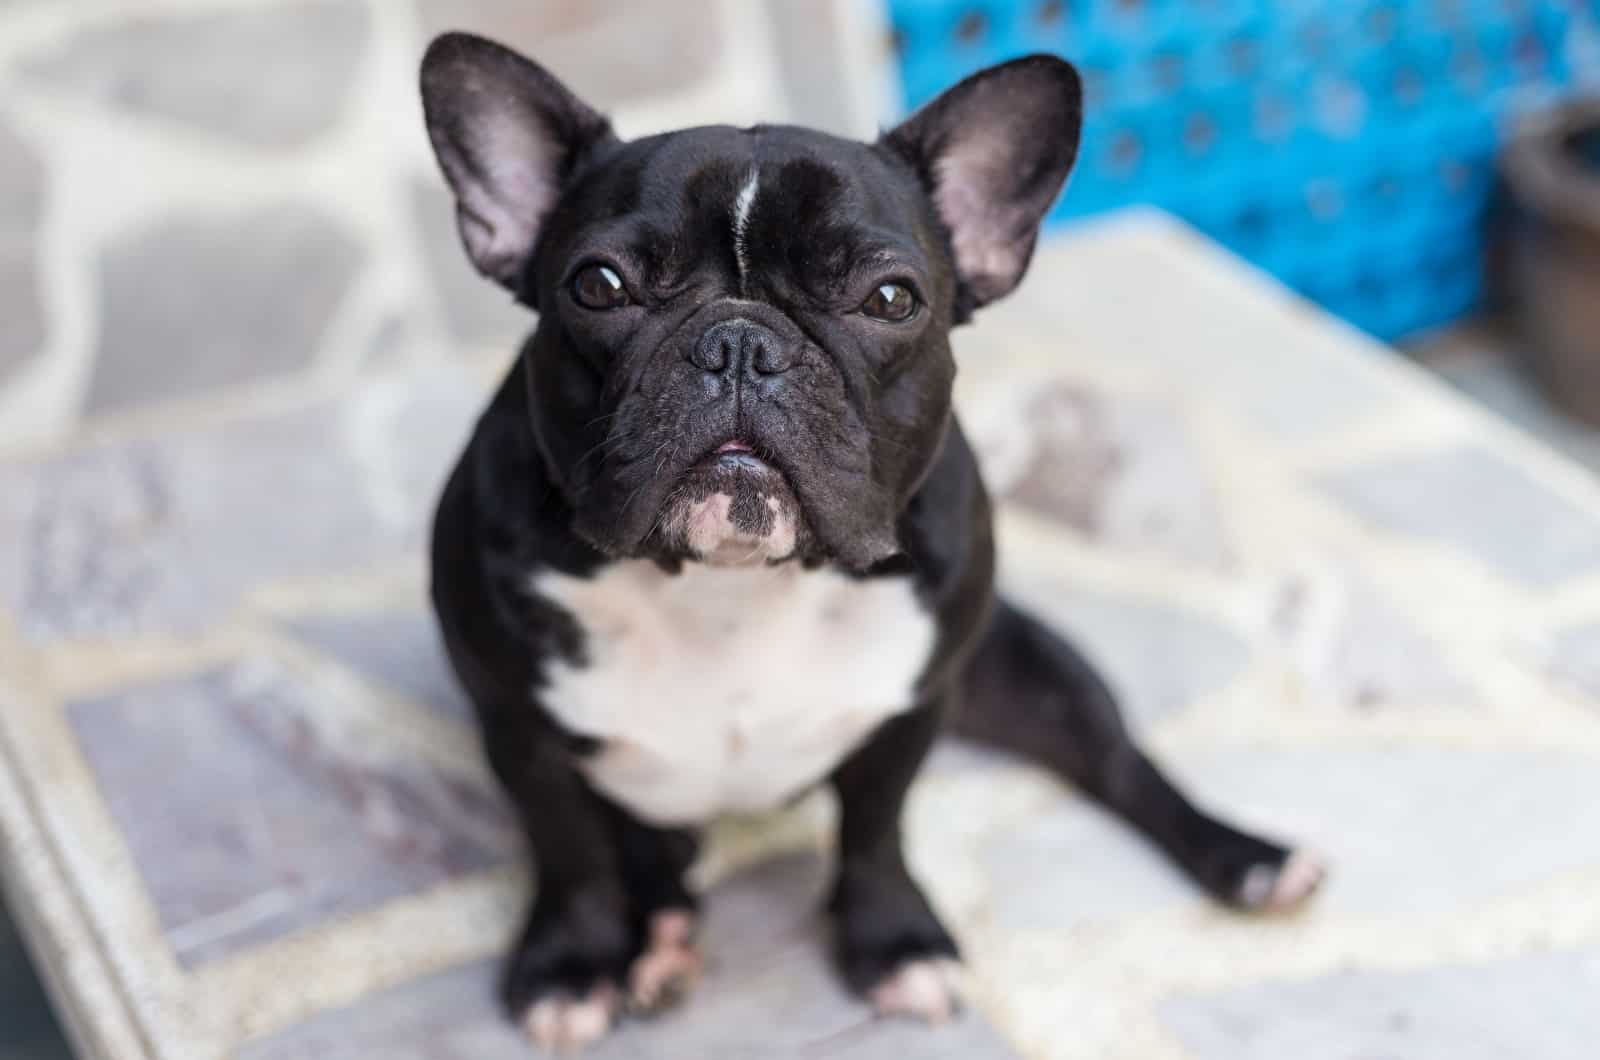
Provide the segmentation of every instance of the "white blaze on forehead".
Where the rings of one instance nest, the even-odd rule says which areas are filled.
[[[736,260],[742,282],[747,272],[747,252],[746,231],[750,214],[758,189],[759,175],[757,170],[752,169],[744,184],[739,191],[734,202],[732,218],[733,241]]]

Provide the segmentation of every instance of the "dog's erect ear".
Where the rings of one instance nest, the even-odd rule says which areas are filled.
[[[957,318],[1012,291],[1026,270],[1043,217],[1057,197],[1076,156],[1081,126],[1081,84],[1073,67],[1062,59],[1041,53],[982,70],[949,89],[884,136],[882,142],[917,168],[949,232],[963,294]]]
[[[459,229],[469,256],[480,272],[515,290],[543,222],[577,163],[593,148],[613,138],[608,121],[574,95],[546,70],[511,50],[470,34],[450,33],[439,37],[429,46],[421,65],[421,88],[428,134],[442,169],[456,196]]]

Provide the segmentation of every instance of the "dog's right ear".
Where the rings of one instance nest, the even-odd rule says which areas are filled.
[[[480,272],[515,291],[536,244],[540,228],[572,172],[587,152],[614,139],[608,120],[577,98],[548,71],[517,53],[485,39],[464,33],[447,33],[432,42],[421,63],[421,89],[427,129],[436,157],[456,197],[458,226],[469,257]]]

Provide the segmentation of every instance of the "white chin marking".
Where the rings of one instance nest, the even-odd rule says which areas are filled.
[[[1287,912],[1298,908],[1317,892],[1327,875],[1326,863],[1319,856],[1307,850],[1296,850],[1276,869],[1266,865],[1257,865],[1248,871],[1240,888],[1239,900],[1246,908],[1264,912]]]
[[[634,962],[629,973],[629,1007],[634,1012],[653,1014],[670,1008],[683,1000],[700,976],[704,961],[693,943],[694,915],[686,910],[664,910],[653,915],[650,922],[650,939],[646,950]]]
[[[736,527],[731,516],[732,497],[725,493],[716,493],[690,504],[683,518],[683,536],[688,549],[704,561],[719,565],[734,565],[786,558],[793,553],[796,543],[795,521],[791,512],[774,497],[767,497],[766,503],[773,516],[770,530],[764,534],[754,534]]]
[[[529,1008],[522,1021],[525,1034],[539,1049],[556,1053],[567,1053],[589,1046],[606,1035],[610,1029],[620,1002],[617,989],[609,983],[600,983],[583,999],[552,997],[540,1000]]]
[[[949,1021],[958,1013],[962,1003],[962,968],[958,961],[948,958],[914,960],[903,963],[869,992],[869,999],[880,1016],[914,1018],[930,1024],[939,1024]]]

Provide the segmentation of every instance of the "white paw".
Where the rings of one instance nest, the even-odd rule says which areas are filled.
[[[1248,871],[1239,890],[1240,901],[1246,908],[1267,912],[1281,912],[1297,908],[1315,894],[1326,877],[1327,869],[1324,861],[1314,853],[1303,849],[1294,851],[1279,868],[1259,864]]]
[[[609,983],[600,983],[584,998],[551,997],[540,1000],[531,1006],[523,1017],[523,1029],[531,1041],[540,1049],[558,1053],[569,1053],[593,1044],[609,1032],[621,1002],[616,987]]]
[[[693,943],[695,921],[692,913],[685,910],[667,910],[653,914],[650,924],[650,937],[645,951],[634,962],[629,973],[629,1005],[632,1010],[644,1013],[655,1013],[671,1007],[682,1000],[700,976],[703,965],[702,957]]]
[[[949,958],[908,960],[869,991],[869,999],[879,1015],[915,1018],[931,1024],[945,1023],[956,1015],[962,1004],[962,967],[956,960]]]

